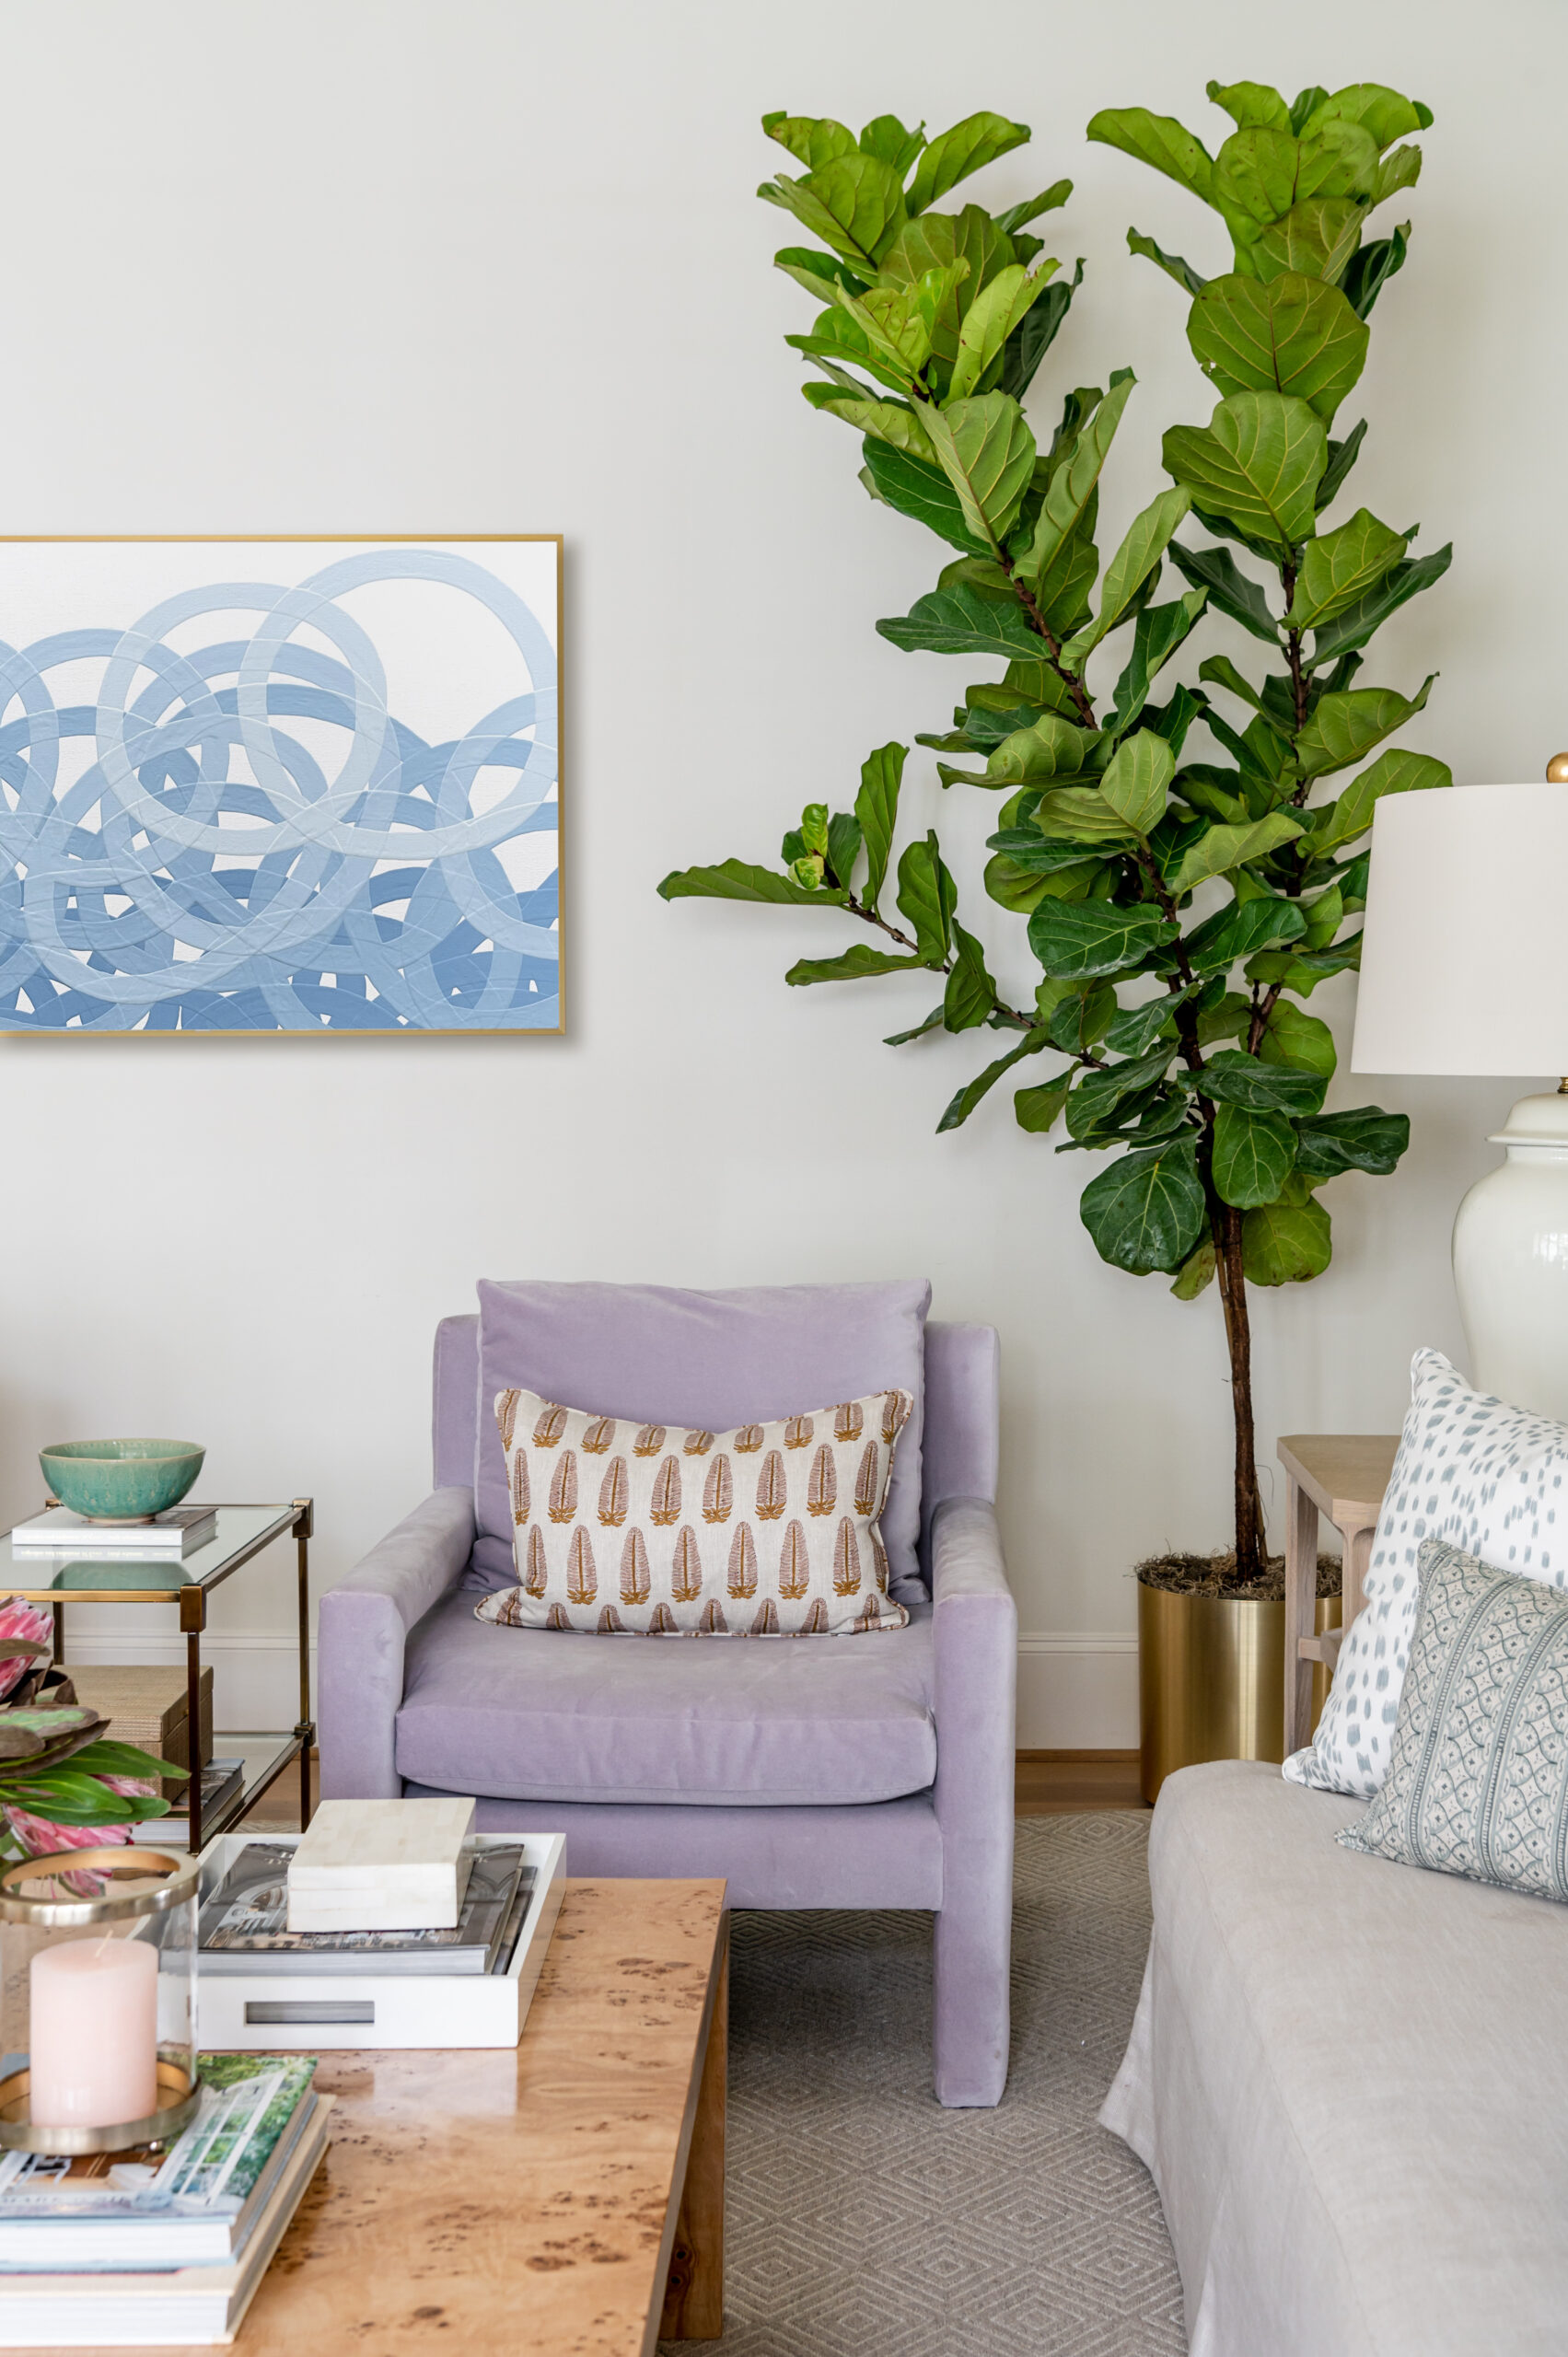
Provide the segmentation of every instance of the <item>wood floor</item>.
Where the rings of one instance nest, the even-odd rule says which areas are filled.
[[[1016,1813],[1020,1816],[1083,1813],[1086,1811],[1140,1809],[1144,1807],[1139,1790],[1139,1753],[1135,1750],[1018,1750],[1016,1768]]]
[[[1072,1814],[1108,1809],[1140,1809],[1144,1806],[1139,1792],[1139,1756],[1136,1750],[1030,1750],[1016,1753],[1016,1809],[1018,1816]],[[276,1785],[245,1823],[253,1831],[298,1829],[297,1778],[291,1772]]]

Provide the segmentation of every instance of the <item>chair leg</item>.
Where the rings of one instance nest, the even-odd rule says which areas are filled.
[[[961,1894],[969,1903],[947,1904],[936,1915],[934,1959],[934,2077],[937,2102],[947,2107],[992,2107],[1001,2101],[1007,2075],[1010,2032],[1011,1841],[999,1887]]]

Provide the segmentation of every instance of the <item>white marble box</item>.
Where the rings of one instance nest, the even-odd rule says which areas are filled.
[[[565,1887],[565,1836],[510,1834],[471,1836],[477,1849],[521,1844],[537,1878],[510,1965],[505,1974],[449,1975],[382,1972],[309,1974],[259,1965],[254,1974],[198,1973],[198,2039],[205,2049],[240,2051],[417,2048],[505,2048],[517,2045],[547,1952]],[[215,1890],[249,1840],[297,1844],[302,1837],[271,1831],[221,1835],[203,1851],[202,1899]]]
[[[470,1843],[477,1805],[473,1798],[328,1800],[321,1803],[298,1844],[288,1879],[288,1929],[296,1933],[449,1929],[457,1925],[472,1860]]]

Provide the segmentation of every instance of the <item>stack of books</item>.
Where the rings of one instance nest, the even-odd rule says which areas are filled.
[[[207,2344],[230,2341],[325,2151],[332,2098],[314,2091],[315,2058],[223,2054],[202,2058],[202,2105],[187,2131],[168,2148],[68,2160],[7,2151],[0,2158],[0,2347]]]
[[[455,1925],[440,1928],[300,1932],[288,1929],[289,1875],[296,1846],[250,1840],[200,1912],[199,1969],[202,1976],[252,1975],[261,1968],[304,1975],[382,1973],[449,1976],[506,1973],[538,1879],[521,1844],[489,1847],[470,1853],[465,1887]]]
[[[179,1559],[210,1541],[217,1527],[216,1507],[178,1506],[143,1523],[113,1523],[89,1519],[63,1507],[54,1507],[14,1527],[9,1535],[13,1556],[35,1555],[51,1558]]]

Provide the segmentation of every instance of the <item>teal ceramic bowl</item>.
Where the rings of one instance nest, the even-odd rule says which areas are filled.
[[[177,1504],[193,1485],[204,1459],[204,1447],[179,1440],[157,1438],[131,1438],[57,1444],[40,1452],[40,1465],[52,1492],[68,1510],[98,1522],[145,1522]]]

